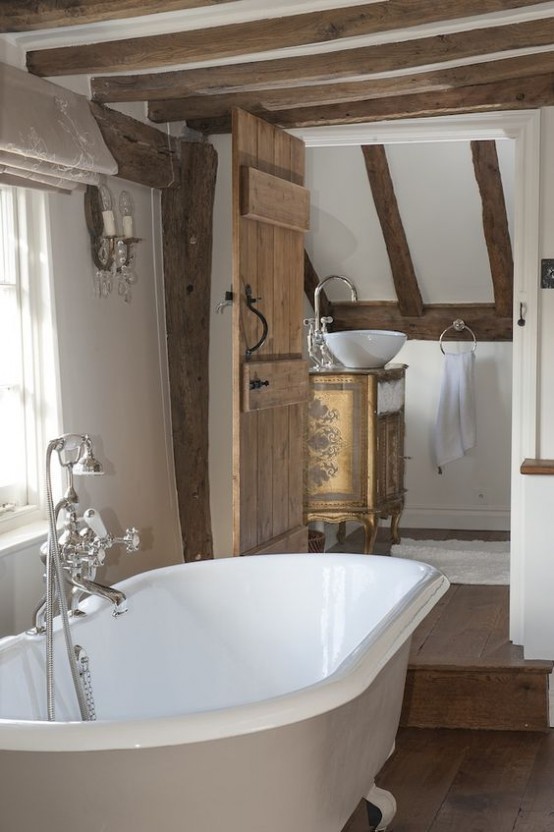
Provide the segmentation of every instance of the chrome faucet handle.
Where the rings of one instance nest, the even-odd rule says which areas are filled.
[[[332,316],[322,316],[321,319],[321,323],[322,325],[321,330],[324,334],[328,332],[327,327],[327,325],[332,323],[334,319],[333,318]]]
[[[139,550],[140,546],[140,535],[138,531],[134,526],[130,528],[126,529],[124,536],[119,538],[115,537],[111,539],[112,544],[121,544],[125,546],[127,552],[131,553]]]
[[[126,550],[131,553],[139,550],[141,541],[139,532],[135,527],[127,528],[124,538]]]
[[[84,513],[83,518],[88,527],[91,529],[98,538],[104,538],[108,536],[107,530],[99,512],[93,508],[89,508]]]

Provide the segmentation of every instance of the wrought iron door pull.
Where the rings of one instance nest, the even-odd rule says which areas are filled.
[[[252,292],[251,286],[248,283],[245,288],[246,300],[248,308],[260,319],[263,328],[261,337],[253,347],[246,349],[245,353],[247,360],[258,350],[262,347],[267,338],[269,326],[265,317],[254,305],[259,298],[254,298]]]

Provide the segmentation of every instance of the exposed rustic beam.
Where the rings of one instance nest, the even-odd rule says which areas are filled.
[[[495,9],[531,5],[534,0],[506,0],[502,5],[496,0],[450,0],[448,5],[438,4],[433,0],[389,0],[387,2],[312,12],[181,32],[174,32],[109,42],[33,51],[27,55],[27,67],[36,74],[46,76],[142,69],[168,66],[201,60],[211,60],[245,54],[316,43],[323,43],[348,37],[372,34],[483,12],[487,7]]]
[[[109,108],[91,103],[91,111],[97,122],[107,146],[118,163],[118,176],[150,187],[165,188],[172,184],[175,176],[176,164],[174,140],[159,130]]]
[[[483,227],[490,265],[493,284],[496,312],[500,317],[512,315],[513,306],[513,256],[503,187],[495,141],[472,141],[471,146],[474,170],[482,202]]]
[[[361,147],[376,210],[379,220],[388,254],[400,312],[404,316],[421,316],[423,309],[423,303],[417,280],[395,193],[384,145],[366,145]]]
[[[85,24],[107,20],[123,19],[138,16],[228,3],[233,0],[118,0],[116,4],[111,0],[2,0],[0,7],[0,32],[17,32]]]
[[[304,250],[304,291],[309,301],[313,307],[315,290],[320,282],[320,279],[316,271],[306,250]],[[322,289],[320,295],[320,308],[321,314],[325,316],[329,314],[330,304],[329,300],[324,289]]]
[[[235,92],[223,94],[199,94],[187,97],[174,96],[174,91],[170,86],[167,91],[169,98],[148,102],[148,116],[152,121],[162,123],[195,119],[217,118],[227,116],[234,107],[244,108],[250,112],[264,114],[269,111],[295,107],[302,107],[401,95],[440,91],[458,87],[540,75],[554,72],[554,51],[449,68],[383,78],[369,78],[357,81],[317,84]]]
[[[167,88],[173,87],[172,97],[200,92],[218,93],[235,90],[329,81],[387,71],[387,72],[506,51],[554,44],[554,18],[471,30],[343,50],[297,57],[185,70],[167,73],[94,78],[92,82],[93,99],[99,101],[150,100],[167,97]],[[62,55],[65,49],[45,51],[53,53],[45,71],[40,52],[28,53],[28,67],[38,74],[65,74],[78,71],[109,71],[107,67],[94,63],[95,52],[91,54],[91,66],[87,69],[77,70],[69,67]],[[112,43],[107,45],[111,52],[115,51]]]
[[[184,559],[190,561],[213,557],[208,475],[209,331],[213,207],[218,156],[211,144],[183,142],[175,186],[162,191],[163,258],[169,370],[174,454]]]
[[[425,340],[438,340],[445,329],[451,326],[454,320],[460,318],[474,331],[478,341],[512,341],[512,316],[497,317],[494,304],[442,304],[424,305],[422,317],[409,317],[401,315],[397,302],[359,301],[354,303],[350,302],[334,303],[330,306],[334,320],[333,328],[335,331],[356,329],[386,329],[404,331],[410,339]]]
[[[295,108],[279,111],[267,111],[264,116],[266,120],[285,128],[318,126],[334,124],[345,124],[480,112],[531,109],[554,105],[554,73],[532,78],[463,87],[446,91],[383,98],[305,108]],[[207,119],[191,120],[187,122],[189,127],[207,134],[230,132],[230,119],[225,116],[219,119]]]

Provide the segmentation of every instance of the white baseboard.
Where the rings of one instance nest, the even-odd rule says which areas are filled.
[[[510,530],[510,509],[498,507],[461,506],[449,506],[435,507],[411,505],[406,506],[401,518],[400,528],[427,528],[473,530],[501,531]]]

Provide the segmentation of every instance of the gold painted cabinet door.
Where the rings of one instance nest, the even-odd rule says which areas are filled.
[[[303,441],[305,404],[308,394],[308,365],[302,358],[304,235],[309,223],[309,194],[304,187],[304,145],[300,140],[245,112],[238,110],[233,113],[233,363],[234,384],[233,407],[233,550],[235,555],[307,551],[307,529],[303,523]],[[263,344],[264,324],[257,312],[267,321],[267,334]]]

